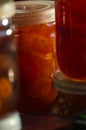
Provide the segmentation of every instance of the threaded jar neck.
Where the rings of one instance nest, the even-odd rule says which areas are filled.
[[[55,14],[54,5],[54,1],[23,1],[19,2],[15,2],[16,9],[16,13],[13,20],[15,24],[19,25],[24,24],[24,25],[27,24],[31,25],[34,24],[39,24],[51,22],[55,21]]]

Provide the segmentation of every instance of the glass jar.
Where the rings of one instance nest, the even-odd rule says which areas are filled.
[[[71,0],[56,0],[56,21],[58,25],[56,30],[57,30],[58,35],[57,46],[57,53],[58,63],[60,67],[61,72],[68,78],[72,79],[73,80],[82,81],[86,81],[86,13],[85,0],[75,0],[77,1]]]
[[[0,1],[0,119],[6,115],[15,111],[16,110],[16,106],[18,97],[19,89],[19,82],[18,73],[17,54],[16,41],[14,33],[15,28],[13,24],[11,19],[13,16],[15,12],[15,8],[13,2],[8,0],[4,0],[6,1]]]
[[[14,22],[16,26],[16,30],[15,35],[18,39],[18,56],[20,75],[20,85],[21,83],[20,97],[18,105],[18,109],[21,113],[36,114],[40,114],[49,113],[52,107],[54,102],[57,95],[57,90],[54,89],[53,84],[53,75],[57,67],[56,59],[55,42],[56,38],[55,29],[55,19],[54,2],[48,1],[23,1],[25,2],[20,1],[22,2],[17,2],[15,3],[16,7],[16,13],[13,19],[13,23]]]
[[[55,4],[56,24],[56,45],[57,57],[59,68],[59,70],[57,70],[55,75],[54,84],[55,88],[59,91],[59,93],[55,107],[53,109],[54,112],[58,115],[71,118],[75,116],[79,113],[86,110],[86,67],[86,59],[85,61],[86,53],[86,30],[85,32],[86,26],[86,15],[85,0],[75,0],[77,1],[71,0],[55,0]]]

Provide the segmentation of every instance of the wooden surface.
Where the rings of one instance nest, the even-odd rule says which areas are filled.
[[[58,117],[54,116],[31,116],[23,115],[21,116],[22,118],[23,129],[21,130],[72,130],[70,120],[59,119]]]

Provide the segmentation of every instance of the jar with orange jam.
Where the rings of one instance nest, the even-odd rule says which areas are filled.
[[[23,1],[19,2],[15,2],[16,6],[16,13],[13,19],[14,22],[16,26],[16,33],[15,35],[18,39],[18,56],[19,64],[20,82],[21,86],[19,103],[18,104],[18,110],[22,113],[36,114],[41,113],[39,114],[50,112],[57,95],[57,90],[54,89],[53,84],[53,75],[57,67],[55,52],[55,45],[56,41],[55,26],[54,2],[50,1]]]

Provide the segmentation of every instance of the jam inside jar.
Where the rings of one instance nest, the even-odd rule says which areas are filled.
[[[54,2],[30,1],[28,2],[16,2],[16,8],[17,12],[13,20],[16,25],[16,35],[18,38],[18,58],[19,62],[20,80],[21,88],[20,93],[20,97],[18,105],[18,110],[22,113],[36,114],[40,113],[40,114],[49,112],[54,102],[57,95],[57,90],[54,89],[53,84],[53,75],[57,67],[56,59],[55,52],[56,54],[55,47],[55,35],[56,37],[55,29]]]
[[[66,1],[60,0],[61,1],[56,0],[56,5],[55,3],[56,9],[56,19],[57,25],[58,25],[56,30],[57,32],[58,37],[57,44],[57,54],[58,62],[60,69],[66,77],[73,79],[71,80],[86,81],[86,5],[85,0],[75,0],[77,1],[71,0],[64,0]]]

